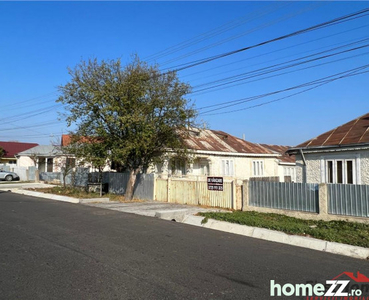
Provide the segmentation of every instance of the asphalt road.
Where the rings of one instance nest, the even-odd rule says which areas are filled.
[[[278,283],[305,283],[309,281],[324,282],[346,271],[355,273],[359,271],[369,276],[369,262],[331,254],[254,239],[163,220],[93,207],[34,198],[0,191],[0,299],[267,299],[273,299],[270,295],[270,280],[274,280]],[[303,297],[289,297],[285,299],[303,299]]]

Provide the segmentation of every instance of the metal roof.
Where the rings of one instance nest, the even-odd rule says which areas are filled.
[[[293,148],[310,148],[326,146],[339,146],[356,145],[365,143],[369,143],[369,113],[368,113],[322,134],[299,145]]]
[[[18,156],[28,156],[32,155],[41,156],[55,156],[61,154],[60,148],[59,150],[58,147],[51,145],[39,145],[37,146],[32,148],[18,153]]]
[[[189,130],[189,135],[185,137],[185,143],[188,149],[197,151],[206,152],[213,154],[216,152],[224,154],[241,154],[245,155],[249,154],[251,155],[276,156],[280,157],[288,147],[286,146],[279,146],[284,147],[282,153],[281,151],[269,148],[257,143],[252,143],[222,131],[216,130],[193,128]],[[71,143],[71,137],[68,135],[62,135],[62,145],[65,146]]]
[[[276,154],[275,152],[268,149],[259,144],[246,141],[229,134],[222,131],[213,130],[205,129],[192,129],[188,137],[186,137],[185,142],[188,148],[192,150],[211,151],[234,153],[253,154],[268,154],[272,156]]]
[[[290,147],[291,146],[273,145],[265,144],[261,144],[262,146],[271,150],[277,153],[281,154],[281,156],[277,158],[282,162],[287,163],[295,163],[296,161],[295,156],[293,155],[289,156],[291,155],[286,154],[286,152]]]

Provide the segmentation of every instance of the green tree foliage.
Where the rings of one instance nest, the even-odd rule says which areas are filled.
[[[139,172],[146,169],[151,163],[162,160],[162,155],[170,149],[179,155],[186,156],[186,150],[183,139],[188,132],[188,128],[194,126],[196,112],[190,102],[185,96],[190,92],[190,85],[180,82],[175,72],[161,73],[157,66],[150,66],[136,58],[132,62],[123,67],[120,60],[102,61],[95,60],[83,61],[73,69],[69,69],[71,80],[66,84],[59,87],[61,95],[57,101],[63,103],[67,112],[65,116],[68,126],[75,125],[74,141],[84,141],[85,146],[80,152],[91,160],[94,157],[116,162],[130,172],[130,178],[126,191],[126,197],[131,200],[136,176]]]
[[[0,148],[0,158],[4,157],[5,155],[5,151],[1,146]]]

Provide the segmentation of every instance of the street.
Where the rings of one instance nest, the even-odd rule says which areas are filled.
[[[280,284],[289,283],[324,282],[346,271],[355,273],[359,271],[369,277],[369,263],[365,261],[226,233],[168,221],[77,204],[63,203],[0,191],[0,299],[263,299],[284,298],[270,296],[270,279]],[[303,297],[286,297],[286,299],[303,299]]]

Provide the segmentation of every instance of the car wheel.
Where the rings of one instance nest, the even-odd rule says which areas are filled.
[[[13,179],[14,178],[10,175],[7,175],[5,178],[6,181],[12,181]]]

